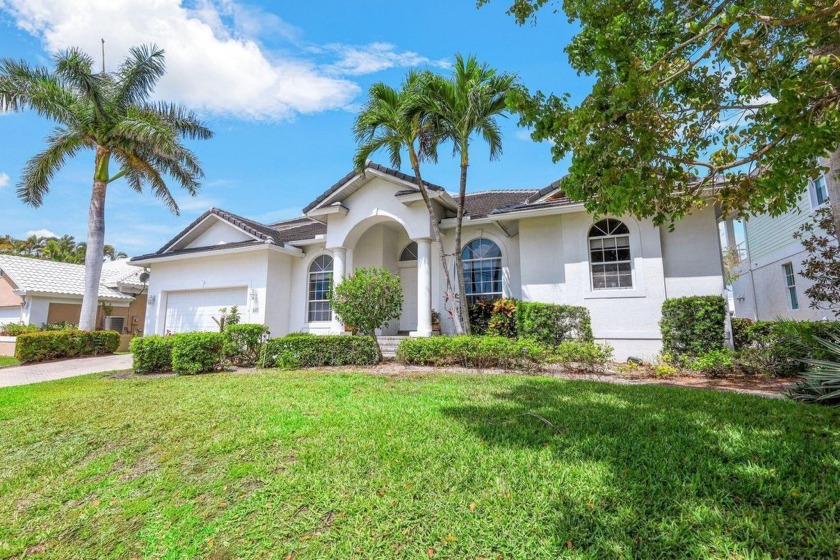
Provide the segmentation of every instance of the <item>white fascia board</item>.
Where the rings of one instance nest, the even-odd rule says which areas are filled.
[[[137,261],[146,264],[158,262],[172,262],[180,260],[186,260],[211,256],[268,250],[299,257],[303,256],[303,252],[299,249],[295,247],[281,247],[271,244],[266,243],[253,246],[224,249],[210,249],[206,251],[198,251],[185,254],[175,255],[165,253],[155,257],[151,257]]]
[[[429,189],[428,193],[430,200],[436,200],[445,207],[451,210],[457,210],[457,205],[450,195],[446,191],[430,190]],[[396,198],[402,203],[407,205],[411,203],[423,200],[422,193],[418,192],[407,193],[399,195]]]
[[[349,209],[338,201],[328,206],[315,208],[306,214],[307,217],[313,218],[318,216],[337,215],[347,215]]]
[[[582,203],[577,203],[572,205],[529,210],[523,210],[498,214],[494,214],[476,219],[471,219],[467,216],[464,221],[464,225],[476,225],[493,223],[499,221],[508,221],[526,218],[575,213],[585,211],[584,207]],[[457,222],[456,218],[447,218],[440,221],[440,227],[444,229],[450,229],[455,227]]]

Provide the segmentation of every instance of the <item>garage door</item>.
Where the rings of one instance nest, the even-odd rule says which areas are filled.
[[[218,324],[212,319],[221,317],[220,308],[229,308],[236,305],[244,316],[246,304],[247,288],[239,288],[213,289],[178,292],[170,292],[167,297],[165,325],[165,331],[176,333],[203,331],[209,332],[218,331]]]
[[[0,307],[0,324],[16,323],[20,322],[20,306],[16,306],[12,307]]]

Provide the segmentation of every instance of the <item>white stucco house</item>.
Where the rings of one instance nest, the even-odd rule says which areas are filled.
[[[331,281],[338,282],[356,267],[382,266],[401,276],[405,298],[402,316],[383,330],[383,334],[431,335],[431,309],[443,311],[443,276],[427,210],[411,176],[370,162],[363,172],[351,172],[307,205],[301,217],[273,224],[262,224],[215,208],[206,212],[156,252],[132,258],[132,263],[151,269],[145,333],[158,333],[217,329],[214,318],[222,307],[239,306],[243,322],[266,323],[275,337],[291,332],[340,333],[345,329],[332,315],[327,295]],[[595,337],[614,346],[617,358],[655,355],[662,347],[659,326],[661,303],[668,297],[723,294],[724,289],[715,208],[703,208],[677,224],[672,232],[629,217],[592,218],[581,204],[568,199],[556,183],[539,190],[496,190],[467,194],[464,241],[469,299],[511,297],[534,301],[585,306],[590,310]],[[436,217],[444,234],[448,252],[452,250],[456,199],[441,187],[430,185]],[[442,330],[450,334],[454,329],[443,312]]]
[[[730,218],[725,220],[724,239],[738,257],[739,261],[735,269],[736,278],[732,283],[732,300],[736,317],[758,320],[774,320],[780,318],[799,320],[831,320],[835,318],[831,311],[812,308],[805,291],[813,283],[800,275],[807,253],[800,241],[792,236],[804,224],[812,220],[815,211],[829,205],[827,182],[832,179],[830,173],[809,182],[807,190],[801,194],[795,207],[777,217],[765,214],[751,216],[745,220]],[[824,166],[829,163],[823,159]]]

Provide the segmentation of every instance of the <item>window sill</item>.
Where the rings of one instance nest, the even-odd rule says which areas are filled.
[[[618,289],[588,290],[583,293],[583,299],[603,299],[626,298],[642,298],[646,297],[646,291],[642,288],[634,288],[630,289]]]

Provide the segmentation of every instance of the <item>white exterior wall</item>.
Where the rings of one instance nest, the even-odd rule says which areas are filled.
[[[168,292],[200,289],[244,287],[248,289],[248,308],[240,310],[242,323],[266,323],[272,331],[280,333],[283,322],[280,317],[266,316],[266,304],[269,254],[270,250],[267,246],[265,249],[237,253],[215,254],[192,258],[152,263],[148,292],[146,320],[144,332],[155,334],[164,334],[166,300]],[[252,301],[250,296],[252,290],[257,293],[256,307]],[[273,283],[272,289],[281,289],[278,285]]]
[[[185,247],[189,248],[215,246],[215,245],[253,240],[253,237],[227,223],[220,221],[215,221],[209,227]]]
[[[26,296],[21,317],[21,322],[28,324],[40,325],[47,322],[48,317],[49,305],[51,300],[45,297],[31,296]],[[72,300],[67,303],[80,303],[80,300]],[[52,300],[61,303],[63,301],[56,300]]]

